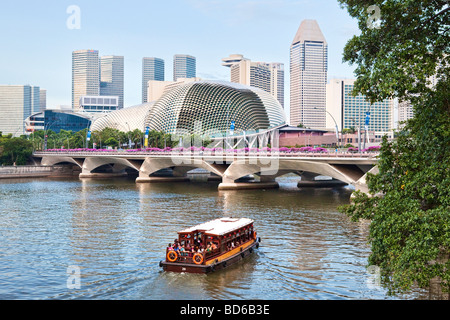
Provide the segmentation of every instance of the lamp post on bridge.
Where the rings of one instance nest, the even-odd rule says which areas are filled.
[[[359,123],[358,127],[357,125],[358,131],[358,151],[361,152],[361,124]],[[356,127],[356,122],[354,118],[352,117],[350,117],[351,121],[352,119]]]
[[[327,112],[331,117],[335,124],[336,133],[337,141],[337,145],[340,147],[342,147],[342,141],[340,144],[339,133],[338,125],[335,119],[331,113],[326,110],[324,111]],[[314,109],[319,109],[316,107],[314,107]],[[342,131],[341,133],[341,139],[342,137]]]

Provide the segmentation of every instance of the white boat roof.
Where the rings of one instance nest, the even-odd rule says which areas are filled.
[[[178,233],[190,233],[198,230],[208,234],[220,236],[240,228],[248,225],[254,222],[253,220],[246,218],[237,218],[225,217],[222,218],[203,223],[193,227],[181,231]]]

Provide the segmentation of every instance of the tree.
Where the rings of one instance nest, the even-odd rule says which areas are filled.
[[[111,137],[105,140],[104,145],[114,148],[119,146],[119,143],[117,139],[113,137]]]
[[[18,165],[25,165],[32,154],[33,150],[33,146],[31,142],[22,138],[1,137],[0,142],[0,160],[1,164],[7,165],[11,165],[15,164]]]
[[[353,127],[349,127],[351,128],[345,128],[342,130],[342,134],[354,134],[356,131],[357,130]]]
[[[415,284],[426,288],[434,278],[438,280],[444,293],[450,290],[450,132],[449,33],[450,9],[446,1],[415,1],[377,0],[369,3],[376,6],[368,7],[366,0],[338,0],[353,18],[357,18],[361,34],[353,37],[344,48],[344,61],[357,65],[354,94],[363,93],[373,102],[396,97],[401,101],[411,101],[415,115],[397,135],[394,141],[383,140],[378,166],[380,174],[368,176],[369,195],[356,192],[351,204],[340,209],[354,220],[371,219],[369,237],[372,251],[369,260],[369,265],[380,266],[383,283],[391,294],[407,291]],[[379,10],[379,22],[374,25],[372,17]],[[433,75],[438,79],[434,87],[431,82]]]

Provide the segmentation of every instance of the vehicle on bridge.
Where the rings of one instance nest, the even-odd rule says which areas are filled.
[[[261,240],[257,235],[254,225],[254,221],[247,218],[233,218],[222,218],[210,221],[178,232],[178,239],[175,239],[174,243],[169,245],[166,250],[166,260],[159,262],[164,271],[195,273],[208,273],[225,268],[243,259],[247,256],[253,253],[255,248],[258,248]]]

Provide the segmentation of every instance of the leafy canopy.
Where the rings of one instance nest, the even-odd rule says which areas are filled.
[[[379,22],[373,25],[374,6],[369,9],[368,1],[354,0],[338,0],[358,22],[361,33],[350,40],[344,50],[344,61],[355,64],[357,79],[354,92],[366,95],[372,102],[395,97],[412,104],[415,115],[398,134],[394,142],[384,139],[379,159],[379,174],[368,176],[369,195],[357,192],[351,204],[342,208],[354,220],[371,219],[369,240],[372,250],[368,264],[381,267],[383,283],[388,287],[390,293],[402,292],[410,289],[413,283],[426,288],[432,279],[438,280],[444,292],[450,290],[450,132],[449,33],[450,9],[447,1],[376,0],[369,3],[379,8]],[[438,81],[432,86],[433,76]]]

